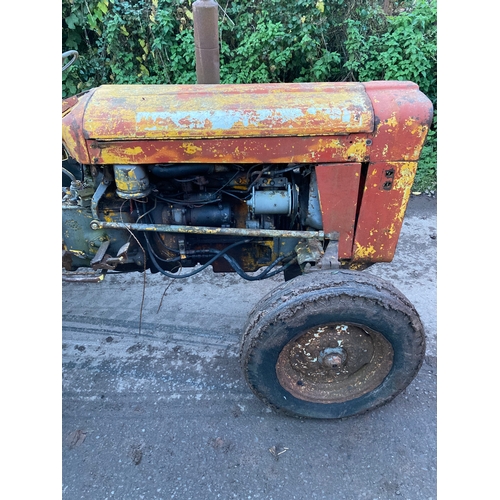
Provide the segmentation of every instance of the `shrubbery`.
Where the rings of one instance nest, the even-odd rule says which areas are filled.
[[[220,71],[222,83],[326,81],[412,80],[436,104],[437,71],[436,38],[437,0],[294,0],[221,0],[219,9]],[[196,83],[192,4],[192,0],[63,0],[63,50],[76,49],[80,55],[79,61],[63,74],[63,97],[106,83]],[[437,117],[434,123],[420,162],[416,182],[416,189],[435,189],[436,179]]]

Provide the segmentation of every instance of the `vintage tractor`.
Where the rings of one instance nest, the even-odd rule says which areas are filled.
[[[413,380],[423,361],[426,337],[419,317],[411,303],[390,284],[362,270],[375,263],[393,260],[417,164],[433,115],[432,104],[415,83],[403,81],[376,81],[363,83],[292,83],[286,84],[104,85],[62,101],[62,132],[67,184],[63,190],[63,264],[67,276],[80,267],[91,267],[97,272],[130,271],[160,273],[170,279],[183,279],[211,266],[215,273],[233,271],[246,280],[262,280],[282,272],[285,281],[255,305],[244,330],[240,351],[242,371],[252,391],[269,406],[289,415],[318,418],[341,418],[362,413],[390,401]]]

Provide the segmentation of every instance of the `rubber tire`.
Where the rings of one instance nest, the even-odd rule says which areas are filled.
[[[425,355],[425,335],[423,326],[416,310],[406,297],[388,282],[366,272],[343,270],[318,271],[298,277],[279,286],[257,303],[249,316],[240,347],[240,362],[246,382],[257,397],[274,410],[291,416],[324,419],[340,419],[364,413],[389,402],[406,388],[418,373]],[[286,344],[310,328],[331,322],[341,321],[364,325],[382,334],[390,343],[394,351],[393,364],[388,374],[378,387],[362,396],[338,403],[315,403],[296,398],[282,387],[278,380],[275,367],[280,353]]]

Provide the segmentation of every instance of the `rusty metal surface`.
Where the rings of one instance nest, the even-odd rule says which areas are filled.
[[[391,344],[379,333],[367,327],[349,323],[333,323],[321,325],[310,329],[297,338],[289,342],[280,353],[276,366],[276,372],[281,385],[294,396],[299,399],[311,402],[324,404],[348,401],[374,390],[380,385],[391,369],[394,354]]]
[[[368,155],[367,134],[357,134],[353,136],[339,136],[329,135],[309,137],[262,137],[184,140],[154,140],[88,141],[89,156],[94,164],[133,163],[137,164],[172,163],[275,163],[346,162],[364,162]]]
[[[364,87],[373,104],[375,116],[375,127],[370,154],[370,161],[398,161],[402,160],[411,161],[418,160],[433,117],[433,107],[431,101],[421,92],[416,84],[411,82],[379,81],[365,83]]]
[[[195,226],[183,225],[149,224],[131,223],[106,222],[96,220],[92,222],[90,227],[95,230],[100,229],[126,229],[134,231],[142,231],[191,234],[218,235],[253,237],[262,237],[301,238],[311,239],[316,238],[322,240],[331,236],[335,238],[335,235],[328,235],[321,231],[276,230],[272,229],[251,229],[218,227]]]
[[[78,102],[78,97],[74,96],[62,100],[62,112],[63,116],[70,109]]]
[[[339,259],[350,259],[352,255],[353,238],[359,189],[361,166],[359,162],[349,164],[321,164],[316,167],[317,182],[323,221],[323,229],[326,233],[335,232],[339,233],[338,255]]]
[[[372,105],[362,85],[357,83],[291,83],[286,84],[168,85],[105,85],[98,88],[87,105],[84,127],[88,137],[101,140],[126,139],[199,139],[227,137],[255,137],[342,134],[372,132],[374,120]]]
[[[360,208],[354,241],[353,256],[353,263],[370,262],[390,262],[393,258],[401,229],[417,166],[417,162],[380,162],[370,164]]]
[[[218,13],[219,5],[213,0],[197,0],[192,4],[196,65],[197,84],[216,84],[220,83],[220,66],[218,30]]]
[[[369,82],[364,84],[356,83],[313,83],[218,85],[104,85],[83,95],[63,120],[63,139],[71,155],[82,163],[109,164],[117,163],[224,162],[357,162],[383,160],[417,160],[432,117],[432,104],[412,82]]]
[[[72,108],[63,112],[62,123],[62,139],[68,153],[78,162],[84,164],[90,164],[91,160],[89,156],[85,133],[84,132],[84,118],[86,105],[96,89],[93,89],[81,96],[78,96],[78,100],[76,104],[72,104]],[[63,110],[65,105],[63,100]]]

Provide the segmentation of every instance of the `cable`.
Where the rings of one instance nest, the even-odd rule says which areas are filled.
[[[157,260],[169,263],[178,262],[181,260],[180,256],[167,260],[160,258],[153,249],[148,237],[147,233],[144,234],[149,256],[156,270],[167,277],[177,279],[185,278],[193,276],[204,270],[219,258],[222,257],[227,261],[238,275],[244,279],[250,281],[256,281],[272,277],[282,272],[290,266],[296,261],[296,257],[292,259],[287,263],[275,271],[271,272],[280,262],[292,256],[294,252],[283,255],[274,260],[263,272],[255,276],[251,276],[244,271],[236,260],[227,254],[228,251],[240,245],[250,243],[252,239],[247,239],[235,242],[224,249],[220,251],[214,249],[198,250],[188,254],[191,258],[201,255],[209,253],[215,254],[212,258],[200,267],[187,274],[174,274],[164,270],[159,265]],[[150,220],[150,215],[148,211],[146,214]]]
[[[202,271],[231,249],[241,244],[247,243],[251,240],[246,240],[240,241],[228,246],[227,248],[219,252],[211,259],[206,263],[199,268],[195,270],[190,273],[179,275],[167,272],[160,267],[154,256],[154,253],[151,247],[149,240],[146,238],[149,256],[158,272],[170,278],[175,278],[177,279],[190,277]]]
[[[244,272],[240,265],[231,257],[228,255],[224,255],[224,257],[230,264],[238,275],[243,278],[249,281],[256,281],[266,279],[274,276],[282,272],[290,266],[296,261],[296,258],[293,259],[286,264],[275,271],[271,273],[270,271],[280,262],[292,254],[288,254],[277,258],[274,262],[269,265],[263,272],[255,276],[251,276]]]

